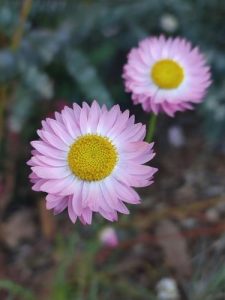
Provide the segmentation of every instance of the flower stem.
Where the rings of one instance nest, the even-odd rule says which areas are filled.
[[[148,143],[152,142],[152,139],[154,135],[156,126],[157,116],[158,115],[152,114],[149,120],[149,122],[146,138],[146,142],[150,142]]]

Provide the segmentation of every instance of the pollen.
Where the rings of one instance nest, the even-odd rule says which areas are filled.
[[[116,165],[118,158],[118,154],[116,148],[108,138],[94,134],[87,134],[78,138],[71,146],[67,158],[69,166],[72,172],[80,179],[86,181],[98,181],[103,179],[110,175]]]
[[[168,59],[164,59],[159,61],[154,64],[152,69],[150,75],[154,82],[157,86],[163,89],[172,89],[176,88],[183,82],[184,76],[183,68],[176,62],[172,60]]]

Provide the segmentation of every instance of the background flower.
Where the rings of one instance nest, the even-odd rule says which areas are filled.
[[[126,91],[131,92],[133,101],[136,104],[141,103],[144,110],[148,112],[152,111],[157,115],[161,110],[170,116],[174,116],[176,111],[183,111],[187,109],[192,109],[192,103],[198,103],[202,101],[207,89],[211,83],[209,67],[206,66],[206,62],[203,56],[197,47],[193,48],[189,42],[182,38],[167,39],[163,36],[158,37],[149,37],[140,42],[138,47],[131,50],[128,56],[128,61],[124,68],[123,77],[125,81]]]

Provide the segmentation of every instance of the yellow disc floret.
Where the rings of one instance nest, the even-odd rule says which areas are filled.
[[[118,158],[118,154],[115,147],[107,137],[103,137],[95,134],[88,134],[80,137],[74,142],[70,148],[67,159],[69,166],[71,170],[76,176],[82,180],[87,181],[98,181],[103,179],[110,175],[114,168],[116,164]]]
[[[164,59],[159,61],[154,64],[150,75],[156,85],[161,88],[166,89],[173,89],[178,87],[182,82],[184,78],[184,74],[183,69],[178,63],[172,60],[168,59]]]

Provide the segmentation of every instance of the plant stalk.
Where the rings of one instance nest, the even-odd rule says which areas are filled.
[[[152,114],[149,120],[149,122],[146,138],[146,142],[148,142],[148,143],[152,142],[152,138],[153,139],[156,127],[157,119],[157,115],[153,114]]]

